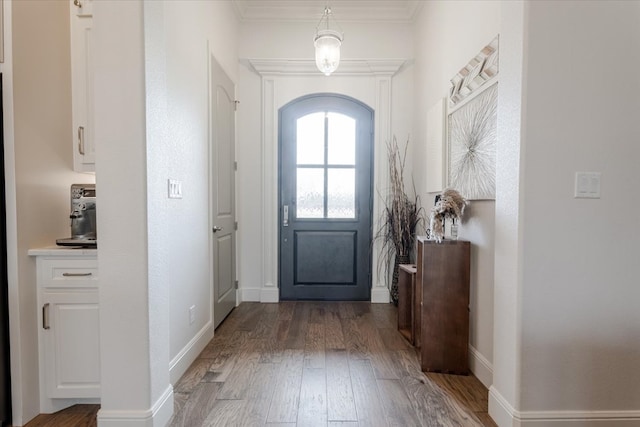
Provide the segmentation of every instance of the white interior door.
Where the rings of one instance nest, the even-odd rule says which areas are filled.
[[[214,326],[216,327],[222,322],[235,306],[236,300],[235,278],[236,274],[235,259],[235,190],[234,186],[235,164],[234,144],[235,138],[235,102],[234,85],[210,52],[210,75],[210,143],[211,209],[213,310]]]

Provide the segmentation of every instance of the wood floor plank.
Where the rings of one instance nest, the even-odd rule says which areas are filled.
[[[391,351],[400,350],[408,350],[412,348],[411,344],[401,335],[399,335],[396,328],[378,328],[378,332],[383,343],[386,349]]]
[[[371,306],[371,313],[374,323],[377,328],[389,328],[393,329],[397,327],[397,308],[392,304],[375,304]]]
[[[456,427],[477,426],[482,425],[474,412],[459,404],[458,401],[437,385],[432,382],[416,365],[415,352],[397,351],[397,362],[406,368],[406,374],[401,380],[410,401],[422,425],[427,426],[452,426]]]
[[[222,383],[225,382],[233,370],[240,354],[234,353],[224,352],[211,361],[208,372],[204,376],[202,379],[203,382],[218,382]]]
[[[247,312],[243,317],[242,321],[237,324],[237,329],[250,332],[254,331],[259,323],[266,305],[255,302],[250,303],[246,303],[251,305],[251,310]]]
[[[241,426],[242,409],[246,402],[242,400],[216,400],[208,416],[201,425],[204,427],[218,427]]]
[[[306,304],[295,304],[293,317],[289,325],[287,338],[284,344],[287,349],[304,349],[309,321],[310,306],[307,302]]]
[[[197,386],[208,371],[212,363],[212,359],[207,359],[197,358],[194,362],[187,370],[177,383],[173,390],[176,392],[187,393],[191,393],[196,386]]]
[[[251,380],[253,374],[259,361],[260,356],[259,352],[255,349],[256,340],[248,340],[244,348],[241,349],[234,366],[229,374],[229,379],[225,381],[219,393],[219,399],[245,399],[252,385]]]
[[[300,398],[297,422],[297,425],[302,426],[314,427],[319,426],[326,427],[327,423],[327,403],[326,380],[325,369],[309,368],[305,368],[303,371],[300,393]]]
[[[305,359],[304,364],[305,368],[325,368],[325,325],[323,321],[322,323],[310,323],[308,329],[304,349]]]
[[[342,325],[339,312],[339,303],[333,303],[328,305],[325,315],[325,345],[327,349],[346,349],[344,335],[342,329]]]
[[[261,426],[265,424],[267,417],[274,390],[275,379],[278,366],[270,363],[256,363],[250,382],[251,386],[247,392],[245,403],[243,406],[241,420],[239,425],[244,426]]]
[[[276,331],[274,330],[273,326],[277,321],[279,315],[276,304],[260,304],[264,307],[259,318],[250,334],[250,338],[257,339],[264,339],[273,337]]]
[[[356,318],[352,303],[350,302],[339,302],[338,305],[339,312],[340,318],[345,320],[348,319],[352,319]]]
[[[488,392],[481,384],[477,378],[471,375],[467,376],[430,373],[425,373],[426,377],[432,382],[452,396],[462,405],[475,412],[481,411],[488,406]]]
[[[284,301],[277,304],[278,310],[278,320],[291,320],[293,317],[295,307],[297,303],[293,301]]]
[[[326,355],[327,406],[327,417],[330,422],[347,421],[357,422],[357,416],[349,366],[348,356],[346,350],[327,350]]]
[[[200,383],[191,393],[189,398],[185,404],[179,412],[175,414],[170,424],[170,427],[200,427],[209,415],[216,401],[216,397],[221,386],[219,383]]]
[[[387,421],[390,426],[404,426],[409,427],[413,426],[417,427],[421,426],[420,421],[415,413],[402,384],[399,380],[377,380],[378,388],[386,416]]]
[[[174,415],[178,413],[185,405],[187,401],[191,394],[189,393],[174,392]]]
[[[285,350],[278,375],[267,419],[268,423],[294,423],[297,419],[301,383],[302,377],[304,354],[302,350]]]
[[[370,357],[370,353],[368,349],[364,338],[359,326],[359,322],[354,318],[350,318],[342,321],[342,328],[345,338],[346,344],[345,346],[351,359],[357,360],[362,359],[367,359]]]
[[[349,362],[353,391],[359,425],[362,427],[382,427],[387,425],[374,374],[373,369],[368,360],[356,360],[350,359]]]
[[[324,323],[325,315],[325,309],[326,303],[311,303],[310,307],[309,318],[309,324],[320,323]]]

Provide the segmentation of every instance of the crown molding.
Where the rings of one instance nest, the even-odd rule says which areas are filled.
[[[233,7],[239,20],[245,22],[317,22],[320,18],[327,2],[323,0],[232,0]],[[335,0],[329,3],[332,9],[337,22],[385,22],[412,23],[425,2],[418,0]]]

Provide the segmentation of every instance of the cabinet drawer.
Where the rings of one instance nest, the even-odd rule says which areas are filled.
[[[38,282],[41,287],[96,287],[98,283],[98,271],[96,259],[42,259],[38,264]]]

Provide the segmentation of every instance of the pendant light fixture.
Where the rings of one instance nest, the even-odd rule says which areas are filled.
[[[343,35],[342,31],[335,30],[331,29],[329,20],[332,15],[331,8],[327,5],[324,10],[323,14],[316,28],[316,33],[314,41],[315,49],[315,57],[317,68],[327,76],[334,72],[338,67],[340,60],[340,49],[343,39]],[[339,27],[334,18],[334,24]]]

